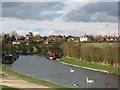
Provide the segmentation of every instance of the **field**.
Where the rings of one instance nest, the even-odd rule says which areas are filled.
[[[117,46],[117,48],[119,44],[120,45],[119,43],[85,43],[82,45],[90,45],[100,48],[104,48],[106,46]]]

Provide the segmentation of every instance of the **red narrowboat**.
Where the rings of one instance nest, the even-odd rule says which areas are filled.
[[[48,53],[48,59],[51,60],[56,60],[56,54],[54,53],[50,53],[52,52]]]

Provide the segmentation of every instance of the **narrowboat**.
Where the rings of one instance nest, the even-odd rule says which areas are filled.
[[[50,54],[49,57],[50,60],[56,60],[56,55],[54,54]]]
[[[11,53],[10,55],[6,55],[2,58],[5,58],[3,60],[3,64],[12,64],[14,61],[14,57]]]
[[[48,52],[47,58],[50,60],[56,60],[56,54],[51,52]]]

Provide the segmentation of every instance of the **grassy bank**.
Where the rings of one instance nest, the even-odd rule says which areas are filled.
[[[64,63],[75,65],[81,67],[89,68],[94,69],[107,71],[111,71],[117,73],[119,72],[120,74],[120,67],[119,69],[111,66],[107,66],[99,65],[88,62],[84,62],[79,60],[80,61],[72,59],[64,57],[63,57],[58,60]]]
[[[2,89],[0,90],[20,90],[20,89],[9,87],[4,85],[0,85],[1,88],[2,86]]]
[[[2,71],[2,65],[0,63],[0,71]]]
[[[29,82],[34,83],[45,86],[52,88],[59,88],[57,89],[62,88],[67,88],[67,87],[60,85],[50,82],[42,80],[40,80],[31,76],[27,76],[23,74],[19,73],[18,73],[7,68],[3,66],[2,70],[4,71],[2,72],[5,72],[14,76],[20,78]]]

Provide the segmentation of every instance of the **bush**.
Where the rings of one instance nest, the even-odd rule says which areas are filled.
[[[96,44],[92,43],[89,43],[91,44],[87,43],[81,44],[79,47],[79,45],[72,42],[66,42],[61,45],[61,46],[63,53],[64,56],[70,57],[76,59],[80,59],[84,61],[91,62],[98,64],[99,62],[99,64],[103,64],[112,66],[116,66],[117,68],[118,64],[118,53],[119,55],[118,50],[118,44],[114,43],[103,43],[105,44],[101,43]]]

